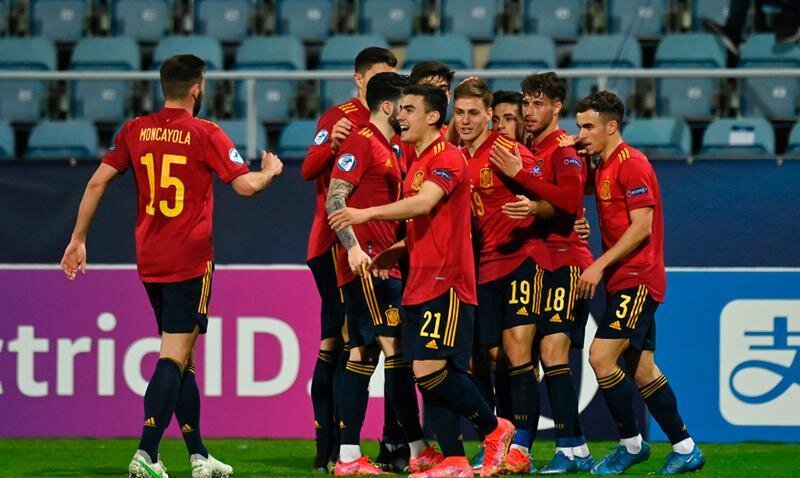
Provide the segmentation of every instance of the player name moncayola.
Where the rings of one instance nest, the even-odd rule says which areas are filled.
[[[140,132],[139,141],[158,141],[189,145],[191,144],[191,133],[186,130],[157,127],[152,127],[148,128],[142,128]]]

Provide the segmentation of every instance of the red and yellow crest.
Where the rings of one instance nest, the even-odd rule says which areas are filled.
[[[611,187],[609,179],[604,179],[601,184],[600,189],[596,192],[601,200],[607,200],[611,199]]]
[[[394,327],[400,324],[400,318],[399,309],[395,308],[390,308],[385,311],[386,319],[387,326]]]
[[[488,188],[493,186],[493,173],[491,168],[484,168],[480,170],[479,180],[481,188]]]
[[[413,190],[418,191],[420,190],[424,179],[424,172],[422,171],[417,171],[414,176],[413,181],[411,187]]]

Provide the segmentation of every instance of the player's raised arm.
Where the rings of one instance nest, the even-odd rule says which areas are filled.
[[[262,151],[261,164],[261,169],[258,171],[252,171],[237,177],[233,180],[231,184],[235,192],[241,196],[249,197],[265,189],[278,176],[282,173],[283,168],[283,164],[277,155],[266,151]]]

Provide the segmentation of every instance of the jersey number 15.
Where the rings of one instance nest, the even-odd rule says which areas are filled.
[[[160,200],[158,206],[161,213],[165,216],[171,218],[178,216],[182,212],[184,205],[184,198],[185,188],[183,182],[178,178],[170,174],[171,164],[182,165],[187,163],[187,157],[182,155],[164,154],[162,157],[162,162],[160,182],[160,188],[165,189],[175,187],[175,194],[174,205],[170,206],[168,200]],[[155,165],[153,153],[149,153],[140,157],[140,162],[146,167],[150,194],[150,202],[145,206],[145,211],[148,215],[155,216]]]

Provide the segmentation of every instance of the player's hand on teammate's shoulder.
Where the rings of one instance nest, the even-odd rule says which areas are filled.
[[[358,276],[366,275],[371,262],[370,256],[357,244],[348,250],[348,261],[351,271]]]
[[[282,173],[283,167],[283,163],[277,155],[273,153],[266,151],[262,151],[261,162],[261,170],[268,173],[273,177],[277,177]]]
[[[60,265],[66,276],[70,280],[74,280],[76,277],[79,270],[84,274],[86,273],[86,250],[85,243],[74,240],[72,240],[67,247],[62,258]]]
[[[334,125],[331,134],[331,147],[335,152],[347,136],[351,132],[353,127],[353,123],[346,117],[341,117]]]
[[[523,167],[521,156],[519,150],[519,145],[515,145],[515,149],[513,153],[509,151],[505,148],[493,145],[490,154],[490,161],[505,175],[513,178]]]

